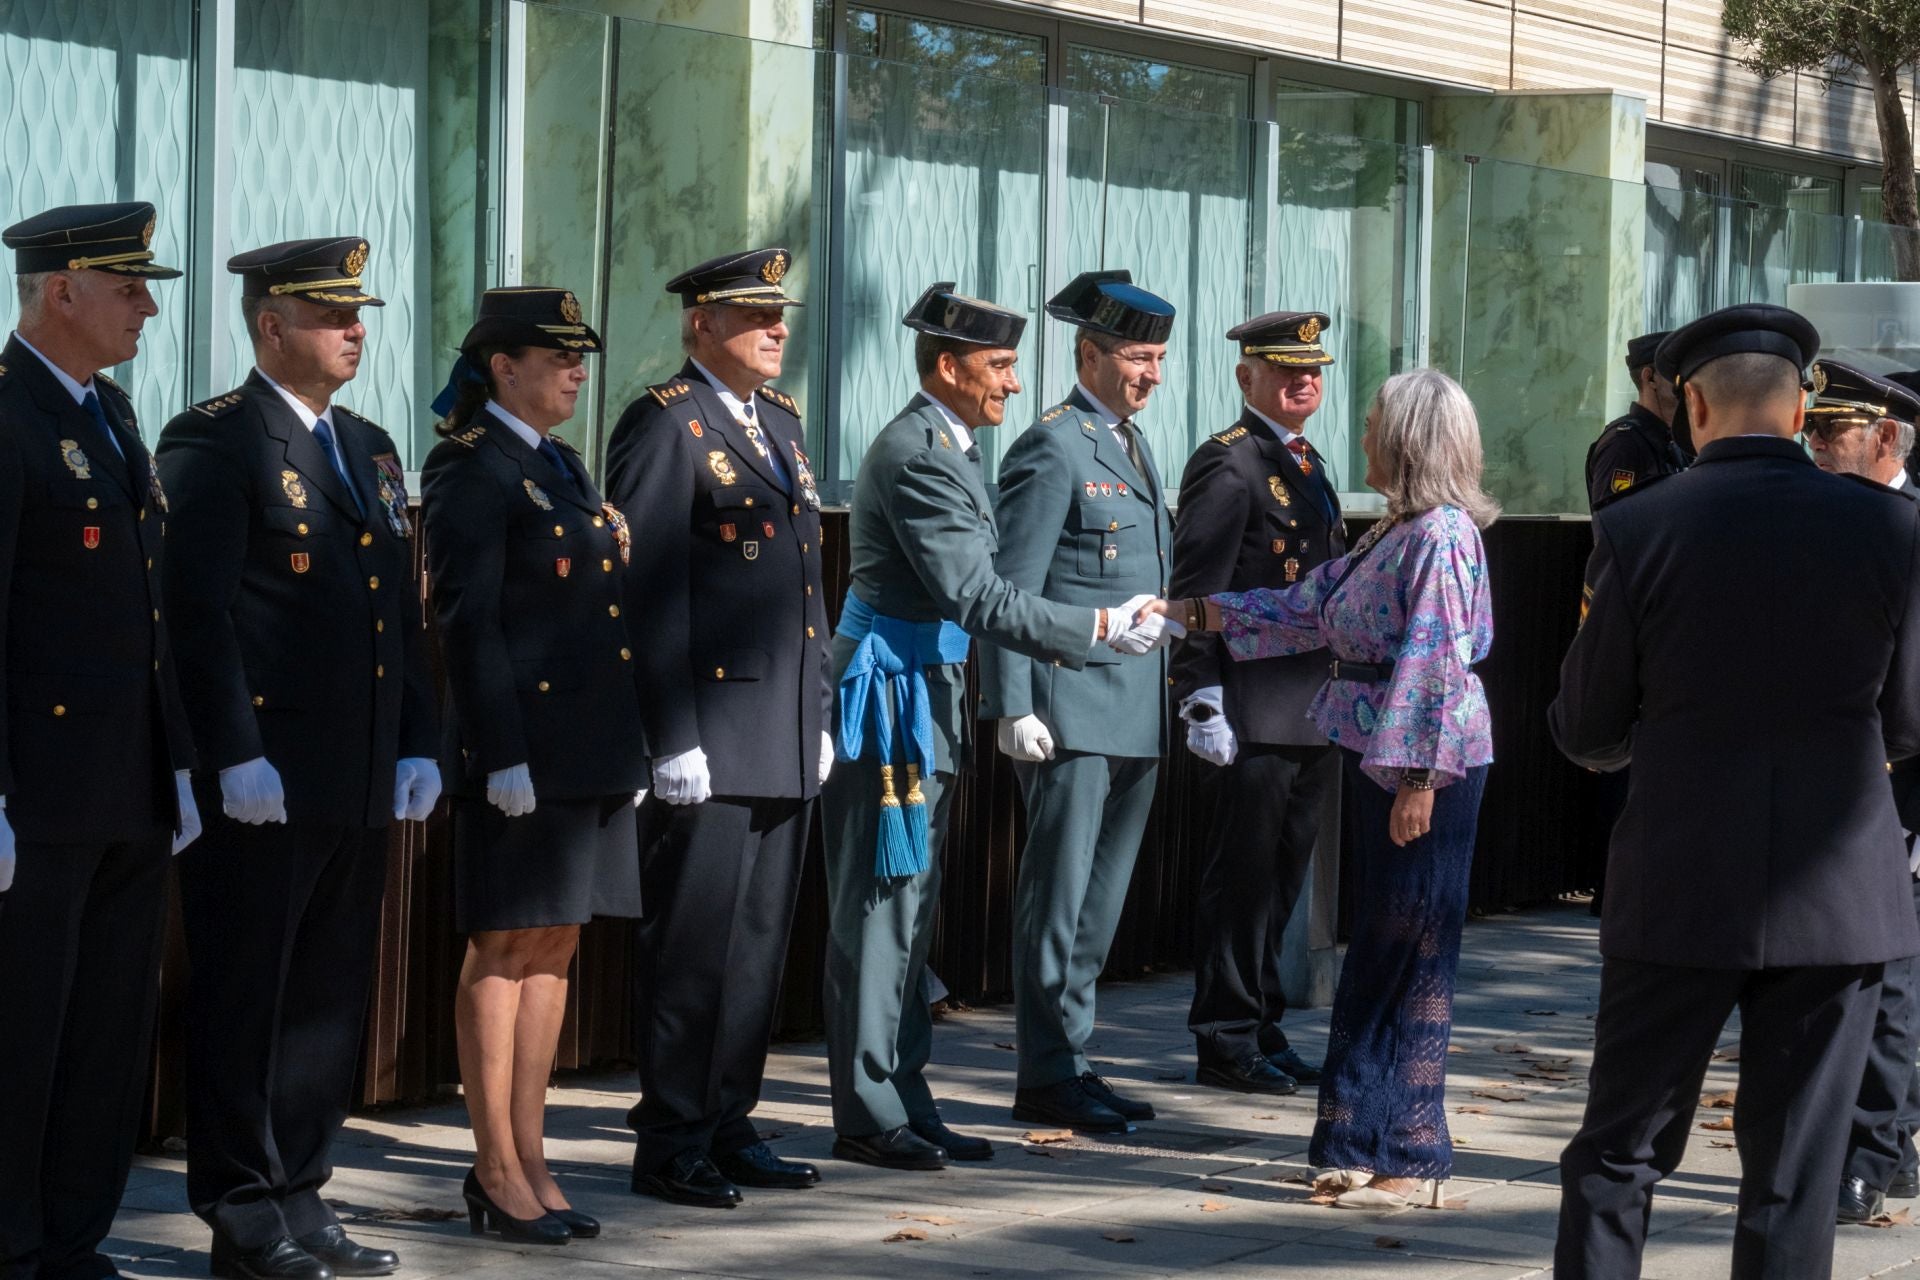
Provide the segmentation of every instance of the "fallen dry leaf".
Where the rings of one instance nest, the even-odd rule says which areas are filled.
[[[1493,1088],[1472,1090],[1472,1096],[1502,1102],[1516,1102],[1525,1101],[1529,1094],[1521,1089]]]
[[[1504,1042],[1493,1045],[1493,1052],[1512,1055],[1524,1055],[1532,1052],[1529,1046],[1518,1042]]]
[[[1235,1189],[1230,1183],[1218,1181],[1203,1181],[1198,1184],[1200,1190],[1211,1192],[1230,1193]]]
[[[1456,1045],[1450,1045],[1447,1050],[1447,1054],[1467,1054],[1469,1051],[1463,1047]]]
[[[1876,1228],[1888,1228],[1901,1225],[1906,1225],[1909,1219],[1909,1209],[1903,1208],[1890,1214],[1883,1213],[1867,1220],[1861,1225]]]
[[[1738,1047],[1715,1051],[1711,1056],[1711,1061],[1733,1062],[1740,1060],[1740,1051]]]
[[[925,1242],[928,1238],[928,1233],[918,1228],[902,1228],[883,1238],[882,1243],[911,1242]]]
[[[1270,1173],[1267,1179],[1284,1184],[1313,1186],[1313,1179],[1300,1171],[1295,1170]]]
[[[1399,1249],[1405,1247],[1404,1241],[1397,1238],[1385,1236],[1379,1236],[1374,1239],[1374,1247],[1381,1249]]]
[[[1714,1094],[1701,1096],[1700,1106],[1710,1108],[1732,1108],[1736,1105],[1737,1089]]]
[[[1160,1073],[1155,1076],[1156,1080],[1164,1082],[1184,1082],[1187,1078],[1185,1071],[1174,1071],[1176,1072]]]
[[[1550,1009],[1529,1009],[1524,1011],[1529,1016],[1557,1016],[1559,1011]]]
[[[1043,1147],[1033,1146],[1023,1146],[1021,1149],[1031,1155],[1048,1158],[1056,1158],[1056,1153]]]
[[[1255,1120],[1278,1120],[1284,1118],[1276,1113],[1267,1113],[1265,1114],[1256,1114],[1250,1117]]]
[[[1732,1149],[1736,1147],[1736,1142],[1729,1140],[1712,1139],[1709,1144],[1711,1148]]]
[[[1211,1213],[1225,1210],[1228,1206],[1224,1203],[1210,1199],[1202,1202],[1200,1209],[1202,1212]]]
[[[1043,1131],[1028,1131],[1024,1136],[1026,1141],[1040,1145],[1067,1142],[1073,1140],[1073,1132],[1069,1129],[1059,1129]]]
[[[1131,1232],[1120,1231],[1103,1232],[1103,1239],[1117,1243],[1134,1243],[1136,1238]]]
[[[1734,1120],[1730,1117],[1722,1117],[1715,1119],[1701,1122],[1700,1126],[1703,1130],[1718,1131],[1731,1131],[1734,1127]]]
[[[1012,1042],[993,1042],[994,1047],[1005,1050],[1016,1050],[1016,1045]]]
[[[911,1213],[907,1211],[899,1211],[888,1215],[889,1220],[904,1221],[916,1221],[935,1226],[950,1226],[960,1224],[966,1220],[937,1215],[927,1215]]]
[[[1491,1113],[1489,1108],[1475,1104],[1465,1104],[1456,1108],[1456,1114],[1483,1115]]]
[[[1450,1138],[1452,1145],[1458,1147],[1472,1147],[1476,1145],[1472,1140],[1464,1136],[1458,1135],[1452,1135]]]

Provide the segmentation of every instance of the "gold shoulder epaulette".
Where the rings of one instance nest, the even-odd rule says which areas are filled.
[[[108,376],[103,373],[96,372],[95,379],[106,386],[124,395],[126,394],[122,388]]]
[[[469,448],[473,448],[486,433],[486,427],[482,424],[474,424],[462,431],[447,437],[452,441]]]
[[[1063,402],[1044,412],[1037,421],[1042,424],[1049,424],[1066,414],[1072,409],[1073,405]]]
[[[648,392],[663,406],[690,393],[691,384],[684,380],[676,380],[672,382],[649,386]]]
[[[240,404],[243,398],[240,392],[235,391],[192,406],[194,410],[210,417],[217,417],[230,412]]]
[[[547,438],[552,441],[559,447],[563,448],[570,452],[578,454],[578,450],[562,437],[559,433],[555,432],[549,431]]]
[[[1249,433],[1246,427],[1242,425],[1237,425],[1227,430],[1214,434],[1210,438],[1217,443],[1224,445],[1231,445],[1244,438],[1248,437]]]
[[[376,425],[368,418],[344,406],[336,404],[332,407],[338,412],[348,417],[371,426]]]
[[[792,397],[772,386],[762,386],[759,390],[760,394],[775,404],[781,407],[798,418],[800,412],[798,404]]]

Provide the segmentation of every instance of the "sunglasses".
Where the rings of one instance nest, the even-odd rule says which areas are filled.
[[[1860,427],[1871,426],[1875,420],[1864,416],[1827,416],[1816,419],[1809,417],[1803,426],[1805,434],[1829,443],[1846,432]]]

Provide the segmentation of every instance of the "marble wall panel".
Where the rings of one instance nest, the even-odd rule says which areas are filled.
[[[1661,87],[1661,47],[1657,39],[1639,38],[1521,10],[1516,14],[1513,78],[1514,89],[1578,89],[1607,88],[1639,96],[1650,103],[1658,103]]]
[[[1177,0],[1143,0],[1144,21],[1148,26],[1254,47],[1280,50],[1322,58],[1336,58],[1339,50],[1339,5],[1334,0]]]
[[[1509,87],[1512,16],[1509,7],[1474,0],[1347,0],[1343,9],[1342,58],[1345,62],[1382,68],[1399,74],[1495,89]]]
[[[1697,128],[1789,146],[1795,144],[1794,121],[1795,86],[1790,76],[1766,82],[1745,69],[1735,58],[1690,51],[1670,44],[1667,52],[1665,82],[1660,119],[1666,123]]]

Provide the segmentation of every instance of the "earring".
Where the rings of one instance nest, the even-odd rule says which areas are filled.
[[[517,376],[515,375],[509,374],[507,380],[509,387],[517,389]]]

